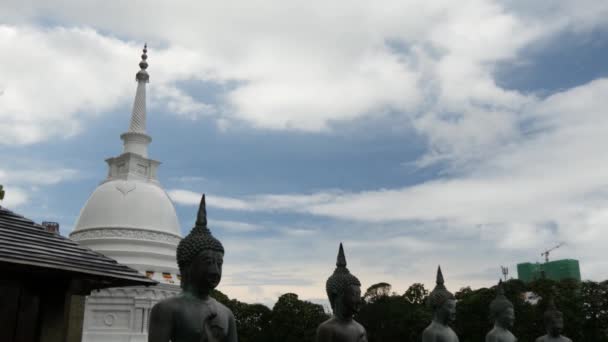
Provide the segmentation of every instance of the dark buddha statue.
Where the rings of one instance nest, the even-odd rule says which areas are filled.
[[[494,327],[486,336],[486,342],[516,342],[517,338],[512,334],[510,330],[513,326],[515,317],[513,304],[507,299],[504,293],[504,287],[501,279],[497,288],[497,296],[490,304],[490,311],[491,317],[494,321]]]
[[[444,280],[440,266],[437,272],[436,285],[435,287],[428,297],[428,304],[433,312],[433,319],[430,325],[423,331],[422,338],[422,342],[459,342],[458,337],[449,325],[451,323],[455,321],[456,315],[456,301],[454,295],[448,291],[444,284]]]
[[[352,318],[359,310],[361,299],[361,283],[355,276],[350,273],[346,266],[347,265],[342,244],[340,244],[335,271],[328,279],[326,283],[326,291],[332,308],[333,314],[331,318],[319,325],[316,337],[316,342],[367,342],[366,329]]]
[[[563,315],[556,307],[553,298],[550,298],[548,307],[544,314],[544,321],[547,334],[536,339],[536,342],[572,342],[572,340],[566,337],[561,335],[563,328]]]
[[[237,335],[235,321],[233,314],[229,309],[208,295],[219,284],[221,277],[224,249],[220,241],[213,237],[207,226],[205,199],[203,194],[201,201],[195,226],[191,231],[179,244],[177,248],[177,260],[181,275],[181,281],[182,293],[178,296],[166,299],[156,304],[151,311],[148,342],[237,342]]]

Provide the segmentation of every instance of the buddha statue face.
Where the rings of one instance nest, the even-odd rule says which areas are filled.
[[[513,327],[515,319],[515,315],[513,307],[508,307],[503,310],[500,313],[496,318],[496,323],[501,327],[506,329],[510,329]]]
[[[560,335],[563,330],[563,314],[558,311],[550,311],[545,314],[545,322],[547,331],[549,335],[556,337]]]
[[[445,324],[451,323],[455,321],[456,317],[456,299],[447,299],[436,311],[435,315],[439,321]]]
[[[191,261],[187,271],[188,275],[186,279],[189,288],[196,292],[207,292],[217,287],[221,279],[223,259],[223,253],[213,250],[203,250]]]
[[[341,317],[348,318],[352,317],[359,312],[361,301],[361,291],[360,286],[354,285],[349,285],[344,289],[343,293],[337,295],[335,299],[334,309],[337,315]]]

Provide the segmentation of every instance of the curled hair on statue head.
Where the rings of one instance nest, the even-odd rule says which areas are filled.
[[[335,308],[335,303],[336,297],[345,293],[346,289],[350,286],[361,286],[360,281],[353,275],[350,272],[346,267],[346,260],[342,243],[340,243],[339,251],[337,259],[336,268],[333,274],[326,280],[326,291],[333,311]]]
[[[507,299],[504,293],[504,283],[500,279],[497,289],[497,294],[496,298],[491,301],[490,306],[490,315],[493,320],[497,319],[501,314],[501,313],[510,308],[514,308],[513,304]]]
[[[562,312],[558,310],[555,304],[553,297],[550,297],[549,300],[548,306],[546,310],[543,315],[544,324],[547,325],[552,323],[556,316],[561,316]]]
[[[182,278],[181,282],[182,286],[189,281],[189,275],[188,268],[196,256],[202,252],[207,250],[211,250],[224,253],[224,249],[220,241],[215,238],[207,227],[206,209],[205,200],[205,195],[203,194],[200,205],[195,226],[187,236],[179,242],[176,252],[176,257]]]
[[[435,311],[442,307],[446,301],[451,299],[455,299],[455,297],[452,293],[448,291],[444,284],[444,280],[442,272],[439,265],[437,272],[436,283],[435,287],[429,295],[427,302],[428,306],[434,311]]]

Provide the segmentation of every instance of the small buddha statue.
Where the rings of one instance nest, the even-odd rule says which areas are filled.
[[[561,335],[563,328],[563,314],[557,310],[553,298],[550,298],[548,307],[544,314],[544,321],[547,334],[536,339],[536,342],[572,342],[572,340],[566,337]]]
[[[316,342],[367,342],[366,329],[352,318],[359,311],[361,300],[361,283],[346,267],[347,264],[342,244],[340,243],[335,272],[328,279],[326,283],[326,290],[331,306],[333,313],[332,317],[318,326],[316,337]]]
[[[516,342],[517,338],[512,334],[510,330],[513,326],[515,317],[513,304],[507,299],[504,293],[504,287],[501,279],[497,288],[497,296],[490,304],[490,313],[491,317],[494,321],[494,327],[486,336],[485,342]]]
[[[422,342],[459,342],[458,337],[448,324],[455,322],[456,314],[456,301],[454,295],[448,291],[444,284],[444,280],[440,266],[438,268],[435,287],[428,297],[428,304],[433,312],[433,319],[430,325],[423,331],[422,338]]]
[[[166,299],[158,303],[151,309],[148,342],[237,342],[237,333],[235,319],[232,312],[225,306],[209,296],[210,292],[219,284],[221,278],[224,249],[220,241],[213,237],[207,226],[205,199],[203,194],[201,201],[195,226],[187,236],[179,242],[177,249],[177,260],[181,275],[181,281],[182,293],[178,296]]]

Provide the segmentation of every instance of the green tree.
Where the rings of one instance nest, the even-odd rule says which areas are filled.
[[[383,282],[381,282],[370,286],[366,291],[363,297],[364,301],[368,303],[372,303],[381,298],[388,297],[391,292],[391,288],[392,288],[390,284]]]
[[[608,342],[608,282],[601,283],[589,281],[585,281],[581,285],[582,314],[584,318],[583,330],[585,333],[585,340],[603,342]]]
[[[298,295],[290,292],[279,297],[278,302],[273,306],[270,326],[272,342],[297,342],[314,341],[318,325],[330,317],[323,311],[323,306],[306,301],[299,300]]]
[[[520,341],[532,341],[545,333],[543,317],[549,298],[553,297],[558,308],[564,315],[564,334],[578,342],[608,342],[608,281],[601,282],[565,280],[558,282],[546,279],[541,279],[527,284],[519,280],[510,280],[504,283],[505,294],[514,305],[516,319],[513,331]],[[216,289],[210,295],[231,309],[235,315],[240,342],[314,342],[316,327],[329,317],[320,305],[300,300],[296,294],[288,293],[281,296],[272,310],[260,304],[248,304],[231,299]],[[424,303],[429,294],[422,284],[413,284],[401,295],[393,294],[389,283],[379,283],[371,286],[366,292],[360,312],[355,318],[367,329],[369,342],[391,342],[420,341],[422,332],[431,320],[431,312]],[[492,324],[489,315],[489,305],[496,295],[496,286],[489,288],[473,289],[466,287],[455,293],[457,300],[457,319],[454,327],[462,342],[483,341]],[[541,300],[527,300],[529,294],[533,294]]]
[[[481,288],[476,290],[466,287],[455,293],[455,297],[458,299],[457,306],[457,318],[454,327],[462,342],[466,342],[481,341],[485,340],[485,336],[492,326],[490,321],[489,306],[490,302],[495,298],[495,291],[485,288]]]
[[[268,341],[270,332],[270,323],[272,312],[269,308],[262,304],[249,304],[233,300],[232,309],[237,326],[239,341],[244,342],[264,342]]]
[[[390,289],[375,292],[378,287],[370,287],[374,291],[368,291],[374,296],[369,296],[370,299],[364,302],[359,313],[355,318],[358,321],[366,328],[369,342],[390,342],[419,341],[421,338],[421,334],[425,327],[431,321],[431,316],[424,303],[424,295],[417,299],[413,300],[415,293],[418,297],[427,291],[423,287],[414,284],[412,291],[408,291],[413,297],[407,299],[405,295],[399,295],[393,294],[389,295]]]
[[[428,296],[429,292],[422,283],[414,283],[406,290],[403,296],[409,303],[414,304],[424,304]]]

